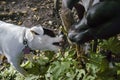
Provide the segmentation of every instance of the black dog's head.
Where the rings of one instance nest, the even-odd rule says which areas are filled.
[[[113,36],[119,33],[120,33],[120,26],[119,28],[120,22],[119,23],[120,19],[120,3],[119,5],[120,1],[119,0],[115,1],[117,0],[101,0],[103,1],[93,6],[87,11],[87,15],[84,15],[84,16],[81,21],[80,21],[77,23],[73,25],[72,26],[70,30],[68,35],[69,39],[73,42],[75,42],[79,44],[81,44],[94,39],[105,39]]]
[[[90,30],[88,25],[86,24],[86,20],[84,19],[83,18],[81,22],[80,20],[80,22],[73,25],[72,26],[69,31],[69,32],[68,36],[71,41],[77,43],[78,44],[82,44],[92,39],[93,37],[91,34],[91,30]]]

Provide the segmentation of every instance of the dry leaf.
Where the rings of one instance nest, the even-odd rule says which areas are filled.
[[[31,8],[32,11],[37,11],[37,8]]]

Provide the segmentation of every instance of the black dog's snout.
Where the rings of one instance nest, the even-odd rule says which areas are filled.
[[[70,33],[69,32],[68,37],[70,40],[70,41],[75,42],[75,38],[76,34],[74,33]]]

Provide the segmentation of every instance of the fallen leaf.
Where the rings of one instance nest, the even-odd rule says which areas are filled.
[[[37,11],[37,8],[31,8],[32,11]]]

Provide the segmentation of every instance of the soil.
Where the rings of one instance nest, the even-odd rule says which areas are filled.
[[[61,21],[60,18],[58,18],[54,16],[53,15],[54,0],[0,0],[0,20],[11,23],[18,25],[21,25],[27,27],[31,27],[37,25],[41,25],[48,28],[55,30],[58,30],[60,25],[61,25]]]

